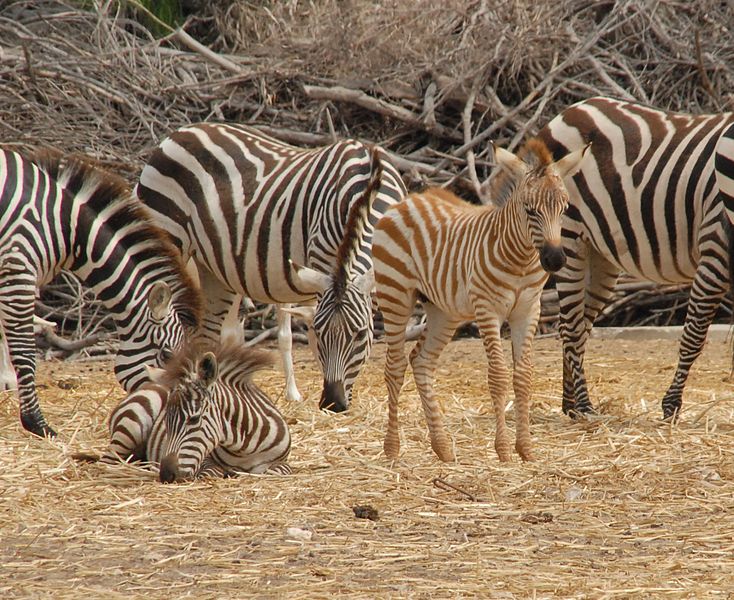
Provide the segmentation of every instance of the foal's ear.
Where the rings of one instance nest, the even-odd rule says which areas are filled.
[[[164,282],[157,282],[152,286],[147,298],[147,302],[152,320],[159,322],[163,322],[170,312],[171,308],[172,294],[170,287]]]
[[[527,164],[513,153],[496,145],[493,141],[492,143],[495,162],[499,167],[508,172],[517,178],[521,178],[528,172],[529,168]]]
[[[216,357],[212,352],[207,352],[200,360],[197,367],[197,374],[199,378],[206,387],[212,386],[218,374],[218,365]]]
[[[581,167],[584,159],[587,155],[592,142],[590,142],[581,149],[568,154],[554,163],[553,166],[555,170],[561,178],[572,177]]]
[[[308,267],[300,265],[289,260],[289,264],[291,268],[291,277],[298,288],[306,294],[311,294],[315,295],[323,293],[332,283],[332,277]]]
[[[299,305],[297,306],[279,306],[278,309],[283,312],[297,317],[301,319],[310,327],[313,323],[315,308],[314,306],[307,306]]]
[[[145,365],[145,367],[148,377],[152,382],[157,384],[161,384],[165,381],[166,371],[165,369],[160,368],[149,365]]]

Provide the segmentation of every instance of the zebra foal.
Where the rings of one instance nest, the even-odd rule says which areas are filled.
[[[268,397],[252,380],[253,373],[273,364],[272,354],[261,350],[247,349],[233,343],[226,343],[213,351],[203,352],[199,346],[188,346],[162,369],[151,369],[154,383],[146,384],[130,394],[112,411],[109,422],[110,444],[101,460],[108,463],[123,460],[144,461],[159,465],[159,479],[164,483],[207,476],[220,477],[269,471],[282,474],[290,474],[290,468],[285,461],[289,453],[291,439],[287,423]]]
[[[120,343],[114,367],[117,379],[128,391],[146,379],[145,365],[161,365],[182,341],[189,330],[198,326],[201,306],[199,296],[184,269],[176,250],[161,231],[151,224],[141,205],[131,197],[124,182],[118,178],[94,168],[82,160],[44,153],[32,160],[9,150],[0,150],[0,320],[11,363],[17,377],[21,423],[26,430],[40,436],[54,436],[55,432],[47,423],[39,405],[35,383],[36,351],[33,329],[35,295],[38,288],[50,282],[59,271],[66,270],[76,274],[107,308],[115,322]]]
[[[442,461],[454,461],[454,455],[433,390],[433,374],[441,352],[461,323],[475,319],[481,331],[489,364],[488,379],[497,424],[495,446],[500,461],[510,460],[510,443],[505,421],[508,375],[500,338],[500,327],[506,319],[511,326],[516,419],[516,449],[523,460],[532,460],[529,426],[529,408],[532,371],[531,348],[540,310],[540,296],[549,272],[557,271],[566,261],[560,242],[560,218],[569,201],[562,179],[578,168],[587,148],[571,153],[554,163],[544,145],[531,139],[518,156],[495,147],[495,160],[504,172],[492,182],[491,198],[497,206],[473,206],[446,191],[434,188],[411,196],[386,212],[376,226],[373,247],[378,305],[384,317],[387,351],[385,369],[389,410],[384,449],[387,456],[394,459],[399,453],[398,400],[407,365],[404,349],[406,325],[412,314],[416,299],[421,299],[426,315],[426,327],[409,358],[429,430],[431,446]]]
[[[695,115],[667,112],[636,103],[599,97],[576,103],[551,120],[538,135],[556,157],[592,141],[590,156],[576,174],[565,179],[570,205],[563,219],[563,244],[568,256],[567,264],[555,275],[560,305],[560,330],[563,346],[563,411],[574,416],[593,411],[584,369],[585,347],[595,319],[612,297],[619,274],[625,272],[637,278],[662,283],[692,283],[680,345],[677,369],[661,403],[664,418],[676,418],[682,407],[682,397],[689,370],[703,348],[708,329],[728,287],[728,235],[724,228],[722,198],[714,171],[714,151],[722,132],[734,122],[734,113]]]
[[[325,379],[319,406],[336,411],[346,410],[350,402],[352,385],[370,351],[373,334],[371,291],[373,284],[371,249],[373,225],[386,208],[401,199],[405,192],[403,182],[382,151],[349,139],[322,148],[304,149],[282,143],[250,127],[234,124],[199,124],[178,129],[159,145],[142,171],[136,192],[161,227],[168,231],[186,259],[192,258],[199,272],[206,299],[206,312],[203,324],[205,335],[216,342],[243,295],[259,302],[287,305],[317,298],[313,321],[317,355]],[[286,398],[299,401],[291,354],[291,316],[287,310],[278,310],[279,342],[286,378]],[[364,221],[350,220],[351,208],[371,190],[375,197]],[[358,227],[359,237],[348,227]]]

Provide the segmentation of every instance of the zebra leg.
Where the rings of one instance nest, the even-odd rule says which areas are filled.
[[[488,383],[496,421],[495,450],[501,462],[508,462],[511,458],[511,446],[505,418],[505,410],[509,376],[502,347],[500,332],[501,323],[497,315],[493,313],[489,307],[484,307],[480,304],[476,309],[476,318],[482,335],[488,362]]]
[[[588,388],[583,365],[585,353],[585,347],[595,320],[611,298],[620,272],[618,268],[597,252],[578,243],[567,250],[567,266],[557,274],[556,286],[558,291],[560,311],[560,330],[563,346],[563,400],[562,409],[564,413],[573,416],[595,412],[588,395]]]
[[[36,350],[33,321],[36,285],[35,278],[25,266],[22,258],[11,254],[5,258],[0,277],[4,283],[0,288],[0,316],[5,332],[10,359],[17,376],[20,405],[20,417],[23,427],[28,431],[40,437],[55,437],[56,433],[47,423],[40,407],[35,383],[36,369]]]
[[[435,398],[433,387],[435,368],[441,353],[450,340],[459,322],[451,319],[433,304],[426,302],[423,304],[426,315],[426,327],[418,342],[411,353],[410,360],[416,384],[421,400],[422,406],[428,427],[432,447],[439,459],[445,462],[453,462],[455,457],[450,440],[446,434],[443,419],[442,410]]]
[[[17,390],[17,383],[16,374],[12,366],[7,341],[0,325],[0,391],[11,390]]]
[[[399,395],[403,385],[407,366],[407,359],[404,348],[405,344],[405,331],[415,303],[414,297],[405,291],[400,303],[389,300],[377,298],[383,315],[385,339],[387,345],[384,376],[388,394],[388,422],[383,447],[387,457],[393,459],[397,458],[399,454],[400,444],[398,414],[398,405]]]
[[[292,344],[291,313],[277,306],[278,341],[279,349],[281,354],[286,382],[286,400],[294,402],[301,402],[302,396],[297,388],[292,356]],[[284,305],[284,308],[290,308],[290,305]]]
[[[513,385],[515,397],[516,432],[516,451],[524,461],[533,460],[529,422],[529,415],[532,387],[533,370],[532,355],[532,346],[537,327],[540,311],[540,298],[538,294],[529,303],[515,309],[509,319],[511,331],[513,360]]]
[[[218,343],[223,337],[233,337],[238,341],[244,342],[244,332],[236,330],[239,324],[236,318],[241,296],[225,284],[204,265],[196,260],[201,288],[205,300],[205,312],[202,322],[202,331],[206,338]],[[233,319],[238,323],[236,327],[233,323]]]
[[[663,419],[677,420],[682,404],[682,395],[691,366],[701,353],[707,336],[708,329],[728,288],[727,264],[723,247],[719,256],[706,255],[701,259],[694,278],[689,296],[687,312],[679,347],[679,360],[672,382],[662,400]]]

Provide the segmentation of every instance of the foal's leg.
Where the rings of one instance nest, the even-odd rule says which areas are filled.
[[[429,303],[424,303],[424,308],[426,315],[426,324],[423,334],[412,352],[410,357],[417,389],[419,393],[429,431],[432,448],[441,461],[452,462],[455,458],[451,443],[445,432],[442,411],[434,396],[433,384],[436,365],[442,351],[451,339],[454,332],[459,323],[449,317],[434,305]]]
[[[205,266],[197,263],[198,270],[202,293],[205,300],[205,309],[202,324],[204,335],[210,340],[217,343],[221,340],[223,335],[227,337],[233,337],[238,341],[244,341],[244,333],[230,327],[232,323],[232,316],[238,307],[242,297],[229,286],[225,284]],[[227,324],[227,331],[224,330]]]
[[[387,347],[384,376],[388,392],[388,418],[387,429],[384,444],[384,452],[388,458],[397,458],[400,447],[398,415],[398,402],[400,391],[403,385],[407,363],[407,358],[404,351],[406,327],[412,314],[415,303],[414,295],[405,291],[400,294],[400,298],[380,298],[378,287],[378,303],[383,314],[385,337]]]
[[[533,460],[529,423],[529,411],[532,389],[533,366],[532,361],[532,342],[536,332],[540,309],[540,295],[535,298],[528,305],[517,307],[509,319],[511,331],[513,358],[513,385],[515,396],[516,434],[516,450],[522,459],[526,461]]]
[[[294,402],[300,402],[302,397],[297,387],[292,356],[292,342],[291,313],[282,308],[290,308],[290,305],[277,306],[278,341],[279,349],[282,359],[286,383],[286,400]]]
[[[511,457],[511,446],[505,418],[505,410],[509,376],[502,347],[500,332],[501,323],[499,317],[492,312],[490,308],[480,304],[476,309],[476,320],[482,334],[488,361],[488,381],[490,393],[492,399],[496,422],[495,449],[501,462],[508,462]]]

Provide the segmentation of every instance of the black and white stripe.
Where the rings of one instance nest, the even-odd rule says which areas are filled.
[[[252,380],[252,374],[273,363],[272,354],[258,350],[250,350],[234,344],[226,344],[214,352],[204,352],[197,348],[187,348],[161,372],[152,375],[159,383],[147,384],[129,395],[113,411],[110,418],[110,445],[102,460],[109,463],[118,460],[140,460],[159,465],[160,480],[166,482],[208,476],[229,476],[244,473],[262,473],[266,471],[287,474],[291,470],[285,461],[290,451],[290,434],[286,421],[264,392]]]
[[[61,269],[73,272],[92,290],[109,311],[116,324],[120,343],[115,365],[116,376],[125,389],[132,389],[147,378],[145,366],[162,364],[167,354],[180,345],[187,326],[198,326],[200,307],[199,297],[184,270],[175,249],[160,230],[151,225],[139,203],[132,198],[123,181],[88,165],[79,159],[64,160],[49,153],[32,161],[12,151],[0,150],[0,318],[12,365],[17,375],[22,425],[36,435],[55,435],[40,410],[35,384],[36,351],[33,333],[34,303],[37,289],[50,281]]]
[[[405,189],[400,176],[381,150],[375,149],[371,159],[369,147],[351,139],[320,148],[304,149],[287,145],[246,126],[230,124],[198,124],[178,130],[160,144],[142,172],[137,193],[164,229],[170,232],[186,259],[192,256],[198,268],[208,304],[203,326],[212,339],[218,338],[233,307],[243,295],[259,302],[286,304],[303,302],[317,296],[313,322],[319,359],[325,378],[321,406],[337,411],[346,409],[350,400],[352,384],[368,354],[373,332],[370,293],[373,281],[371,250],[373,226],[386,209],[403,198]],[[340,276],[340,246],[350,234],[348,226],[352,209],[375,179],[375,162],[384,169],[367,219],[350,260],[346,293],[336,292]],[[300,398],[294,379],[291,352],[290,313],[279,311],[279,339],[287,379],[286,396],[293,401]],[[345,319],[332,319],[337,300]],[[326,329],[341,328],[341,334],[330,335]]]
[[[619,274],[623,271],[641,279],[664,283],[692,283],[675,376],[661,402],[665,418],[676,416],[681,407],[683,390],[691,366],[702,350],[709,326],[728,287],[727,235],[722,218],[722,208],[714,173],[714,149],[723,131],[734,121],[733,114],[691,115],[667,112],[634,103],[599,97],[575,104],[553,119],[539,134],[556,157],[592,141],[591,154],[577,175],[566,181],[571,203],[563,224],[563,241],[568,257],[567,266],[555,275],[560,305],[564,357],[563,412],[582,413],[592,411],[583,365],[585,345],[596,317],[611,298]]]

